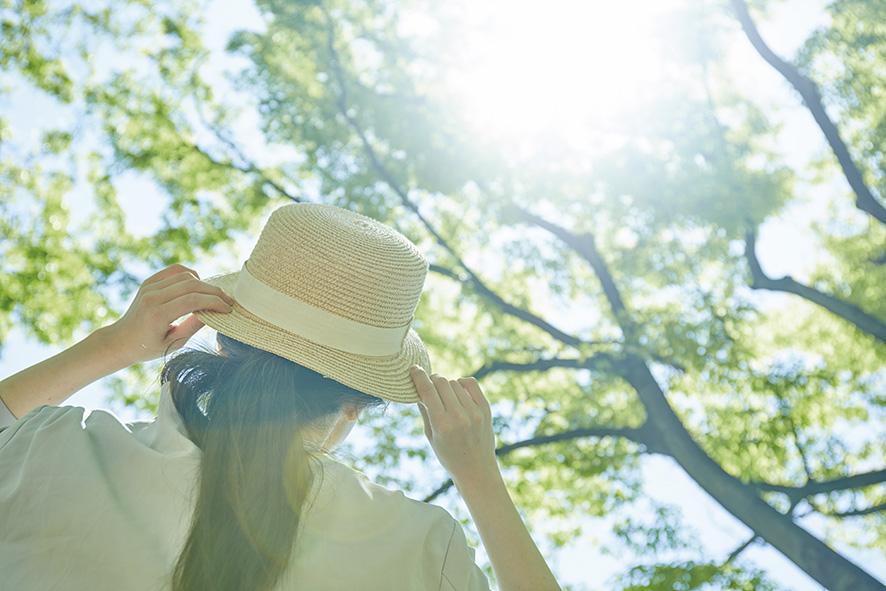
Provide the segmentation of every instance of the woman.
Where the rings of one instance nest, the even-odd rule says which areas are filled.
[[[189,268],[175,264],[146,279],[125,315],[69,349],[0,382],[0,486],[0,588],[24,591],[54,589],[214,590],[484,590],[490,588],[457,521],[443,509],[379,486],[331,455],[364,410],[391,402],[418,403],[429,442],[471,511],[503,591],[560,589],[511,502],[497,466],[489,405],[475,378],[450,380],[431,372],[426,349],[411,325],[429,265],[414,244],[393,229],[370,218],[334,206],[302,203],[280,207],[270,217],[242,269],[203,281]],[[158,416],[151,422],[122,423],[106,410],[83,416],[83,408],[57,405],[86,384],[131,364],[156,358],[176,350],[162,368]],[[217,330],[217,350],[178,349],[205,324]]]

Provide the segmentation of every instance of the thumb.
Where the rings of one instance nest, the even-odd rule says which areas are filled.
[[[169,345],[175,343],[171,350],[176,350],[180,348],[195,334],[205,325],[195,314],[191,313],[182,321],[176,325],[172,325],[171,329],[166,336],[166,341]]]

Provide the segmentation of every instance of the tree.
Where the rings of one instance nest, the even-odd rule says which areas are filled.
[[[46,341],[68,339],[79,320],[98,324],[113,315],[113,294],[134,288],[136,260],[155,266],[215,253],[238,232],[253,232],[261,215],[283,202],[319,198],[388,222],[428,252],[432,272],[415,321],[440,374],[476,375],[498,408],[499,458],[511,472],[515,499],[540,519],[606,514],[645,498],[638,468],[646,454],[666,455],[754,534],[726,558],[691,548],[679,519],[664,506],[660,523],[623,522],[615,533],[637,552],[638,564],[621,580],[625,588],[766,588],[766,576],[738,557],[749,544],[765,541],[828,589],[881,589],[883,584],[802,526],[806,515],[825,516],[838,537],[846,520],[862,521],[873,536],[859,543],[884,550],[886,461],[882,444],[884,337],[883,113],[878,104],[886,43],[879,3],[840,1],[831,4],[832,24],[811,36],[795,64],[771,51],[744,2],[692,3],[674,8],[659,34],[672,66],[662,73],[654,92],[633,99],[609,129],[588,131],[606,138],[595,150],[539,142],[515,151],[472,133],[443,81],[445,69],[460,66],[448,36],[464,27],[459,12],[430,2],[330,2],[256,2],[267,24],[263,31],[241,31],[230,40],[228,51],[248,61],[237,88],[257,101],[262,136],[271,146],[288,147],[298,157],[265,164],[249,154],[232,129],[237,109],[200,74],[208,56],[200,36],[199,5],[175,4],[149,10],[134,2],[122,10],[50,9],[37,2],[21,6],[3,25],[24,42],[2,47],[4,67],[76,110],[81,124],[47,134],[35,169],[8,156],[2,164],[8,196],[0,205],[6,219],[16,202],[39,204],[39,213],[5,226],[4,264],[2,327],[18,322]],[[835,223],[817,229],[832,261],[818,268],[807,281],[767,276],[758,258],[757,228],[798,200],[794,172],[766,145],[778,132],[722,61],[726,37],[737,31],[794,89],[832,149],[819,171],[837,170],[847,179],[846,195],[834,195]],[[406,456],[428,457],[417,412],[398,409],[370,424],[380,444],[363,462],[395,469]],[[149,177],[167,199],[162,228],[140,239],[126,230],[119,200],[120,177],[135,173]],[[61,30],[80,38],[79,66],[98,69],[90,52],[103,38],[122,51],[146,50],[143,68],[112,68],[106,78],[75,80],[67,61],[45,47]],[[99,206],[80,245],[67,225],[64,197],[84,175]],[[402,34],[400,24],[410,11],[432,16],[438,27],[422,38]],[[87,175],[58,173],[58,162],[90,145]],[[759,290],[787,292],[787,308],[760,306]],[[495,275],[474,262],[480,253],[497,258],[503,270]],[[567,523],[552,541],[564,546],[582,532]],[[58,294],[71,287],[78,309],[58,308]],[[553,318],[539,311],[546,300],[569,312]],[[423,498],[432,501],[452,486],[448,480]],[[680,560],[656,560],[667,549],[684,552]],[[22,304],[24,293],[45,294],[34,303]],[[130,391],[127,403],[151,405]],[[823,75],[819,63],[842,64]],[[90,291],[91,282],[106,283],[103,292]],[[416,483],[389,478],[408,491]]]

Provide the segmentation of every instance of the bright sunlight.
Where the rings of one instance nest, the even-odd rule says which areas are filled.
[[[465,8],[470,28],[452,49],[458,52],[462,66],[450,73],[449,85],[463,107],[467,121],[475,130],[504,138],[544,135],[567,139],[576,132],[586,131],[588,125],[604,126],[632,103],[632,98],[649,92],[661,70],[661,52],[655,34],[658,17],[672,2],[586,2],[571,0],[530,1],[495,0],[488,2],[468,2]]]

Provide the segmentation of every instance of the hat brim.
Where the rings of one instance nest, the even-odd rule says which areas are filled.
[[[431,368],[427,349],[416,331],[410,326],[399,354],[384,356],[369,356],[342,351],[319,344],[272,324],[253,314],[235,301],[232,312],[226,313],[204,310],[194,312],[195,316],[206,325],[226,335],[253,346],[273,353],[309,368],[345,385],[367,394],[398,403],[413,403],[420,400],[408,368],[414,364],[421,366],[430,376]],[[239,271],[206,278],[205,282],[220,287],[233,296]]]

